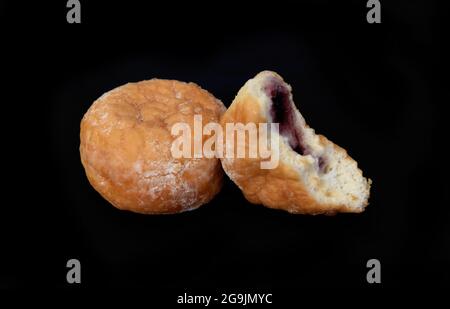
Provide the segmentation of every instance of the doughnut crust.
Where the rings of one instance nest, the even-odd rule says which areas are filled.
[[[152,79],[135,83],[129,83],[107,92],[94,102],[81,120],[80,141],[80,156],[89,182],[104,198],[117,208],[145,214],[169,214],[194,209],[208,202],[220,191],[223,175],[219,160],[215,158],[173,158],[171,151],[172,142],[177,137],[171,135],[172,125],[178,122],[188,123],[192,129],[194,114],[202,115],[204,122],[218,122],[225,109],[224,105],[212,95],[195,84],[171,80]]]
[[[371,181],[364,178],[356,163],[344,149],[334,144],[322,135],[318,135],[308,126],[293,102],[291,88],[278,74],[265,70],[246,83],[239,91],[231,105],[220,121],[225,133],[227,123],[257,124],[264,123],[279,123],[279,133],[270,137],[272,145],[279,153],[279,164],[274,169],[261,169],[260,162],[264,159],[259,155],[255,158],[240,158],[225,156],[221,161],[226,173],[239,187],[249,202],[273,208],[285,210],[291,213],[306,214],[334,214],[338,212],[362,212],[368,203]],[[245,138],[245,147],[248,155],[249,139]],[[224,143],[224,150],[229,151],[229,146]],[[262,136],[258,131],[258,140]]]

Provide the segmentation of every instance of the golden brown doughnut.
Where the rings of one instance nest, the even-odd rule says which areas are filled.
[[[80,141],[80,156],[89,182],[104,198],[117,208],[145,214],[160,214],[175,213],[193,209],[208,202],[219,192],[222,182],[222,171],[218,158],[188,158],[174,159],[171,153],[171,144],[175,137],[171,135],[171,128],[174,123],[179,122],[193,123],[193,114],[201,114],[204,122],[218,122],[225,108],[221,101],[195,84],[171,80],[152,79],[135,83],[129,83],[107,92],[94,102],[81,120]]]
[[[257,124],[262,123],[279,123],[279,134],[275,134],[272,139],[275,149],[279,155],[278,165],[272,169],[262,169],[260,164],[262,160],[261,156],[254,158],[247,157],[243,158],[226,157],[221,160],[225,172],[239,187],[250,202],[264,205],[271,208],[282,209],[292,213],[317,214],[332,214],[338,212],[362,212],[368,203],[371,181],[364,178],[356,163],[347,153],[344,149],[334,144],[322,135],[316,135],[313,129],[308,126],[293,102],[291,88],[278,74],[265,70],[246,83],[239,91],[231,105],[222,117],[221,122],[224,132],[227,123]],[[249,146],[247,137],[245,146],[248,151]],[[258,132],[258,139],[262,138]]]

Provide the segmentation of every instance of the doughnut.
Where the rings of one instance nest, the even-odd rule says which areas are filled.
[[[371,180],[364,177],[356,162],[347,154],[346,150],[333,143],[309,127],[295,105],[290,86],[275,72],[263,71],[245,83],[221,119],[222,130],[228,135],[225,126],[231,123],[254,124],[267,123],[278,123],[278,130],[268,136],[258,133],[258,139],[265,138],[270,140],[270,156],[278,154],[278,164],[272,168],[261,168],[261,161],[265,160],[260,154],[252,158],[248,156],[239,158],[235,155],[225,155],[221,160],[224,171],[241,190],[248,201],[271,208],[284,210],[296,214],[335,214],[339,212],[361,213],[368,204]],[[228,145],[223,138],[225,152],[230,152]],[[250,137],[244,141],[247,150],[249,147]]]
[[[174,123],[183,122],[192,126],[194,115],[201,115],[204,122],[218,122],[225,109],[224,105],[211,94],[193,83],[187,83],[173,80],[152,79],[135,83],[129,83],[114,89],[104,94],[93,103],[83,117],[80,126],[80,157],[88,180],[94,189],[104,198],[117,208],[143,214],[172,214],[194,209],[210,201],[221,189],[223,174],[220,162],[217,158],[194,157],[190,158],[173,158],[171,150],[172,143],[175,138],[170,132]]]

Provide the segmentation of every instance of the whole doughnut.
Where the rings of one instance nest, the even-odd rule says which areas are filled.
[[[107,92],[94,102],[82,119],[80,133],[80,156],[89,182],[104,198],[117,208],[145,214],[161,214],[176,213],[196,208],[210,201],[219,191],[221,187],[223,173],[218,158],[183,158],[177,159],[172,156],[171,147],[173,141],[176,137],[171,135],[171,126],[178,122],[184,122],[192,126],[195,113],[201,115],[204,122],[218,122],[225,109],[224,105],[212,95],[195,84],[171,80],[152,79],[135,83],[129,83]],[[208,138],[204,137],[203,142]]]

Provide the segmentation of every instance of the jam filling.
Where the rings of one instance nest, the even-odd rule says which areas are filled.
[[[295,125],[295,116],[294,105],[291,101],[289,90],[286,86],[276,79],[273,79],[267,83],[264,89],[266,93],[272,102],[270,109],[270,115],[273,123],[279,123],[280,136],[286,137],[291,148],[297,153],[303,156],[312,153],[304,140],[304,135],[301,127]],[[318,158],[318,168],[323,172],[326,168],[326,162],[323,156]]]

